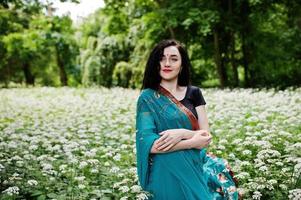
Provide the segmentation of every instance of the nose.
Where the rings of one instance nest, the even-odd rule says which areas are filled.
[[[170,66],[170,62],[169,59],[166,59],[165,66]]]

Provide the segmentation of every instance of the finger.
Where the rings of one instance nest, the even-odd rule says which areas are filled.
[[[161,135],[162,135],[166,133],[167,132],[163,131],[158,134]]]
[[[168,141],[164,140],[162,141],[156,145],[157,150],[158,149],[162,147],[162,145],[164,145],[168,143]],[[170,143],[170,142],[169,141],[169,143]]]
[[[157,148],[158,150],[162,150],[163,149],[170,144],[166,143]]]
[[[155,146],[158,150],[159,148],[160,150],[161,146],[165,144],[166,143],[164,141],[160,143]]]
[[[174,138],[171,136],[167,137],[165,140],[164,139],[165,143],[172,141]]]
[[[174,145],[173,143],[171,144],[162,150],[163,151],[167,151],[171,149]]]
[[[161,150],[165,148],[172,143],[170,142],[168,142],[164,144],[157,149]]]
[[[211,143],[211,139],[210,138],[207,142],[207,146],[208,145]]]
[[[157,144],[160,145],[160,144],[165,142],[163,141],[169,136],[165,134],[166,135],[161,136],[157,141]]]
[[[168,134],[165,134],[161,136],[159,140],[161,141],[166,139],[168,136]]]

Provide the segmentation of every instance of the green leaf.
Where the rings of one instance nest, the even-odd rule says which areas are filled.
[[[57,194],[53,193],[49,193],[51,194],[47,194],[47,197],[55,199],[57,198]]]
[[[41,191],[35,190],[37,191],[33,191],[33,193],[31,195],[32,197],[42,195],[44,193]]]
[[[42,195],[38,196],[37,200],[45,200],[46,199],[46,195]]]

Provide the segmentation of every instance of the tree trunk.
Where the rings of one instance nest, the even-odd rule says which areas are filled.
[[[244,73],[245,87],[250,87],[249,73],[249,68],[248,57],[248,53],[247,46],[245,40],[245,34],[243,33],[241,37],[242,37],[242,47],[243,59]]]
[[[237,66],[235,59],[235,37],[233,32],[231,30],[230,36],[231,34],[231,60],[230,58],[232,67],[234,82],[234,86],[237,87],[239,83],[238,75],[238,71]]]
[[[229,34],[230,36],[230,59],[232,67],[234,83],[233,82],[234,87],[237,87],[239,85],[239,81],[238,74],[237,65],[235,59],[235,39],[234,30],[233,32],[234,27],[232,27],[232,29]],[[233,21],[233,2],[234,1],[230,0],[228,2],[228,9],[229,7],[228,13],[230,20],[231,18],[231,26],[233,26],[232,24],[234,24]]]
[[[241,19],[244,23],[242,28],[241,31],[242,50],[243,58],[244,76],[245,82],[244,86],[247,87],[253,86],[252,85],[253,81],[251,81],[250,73],[249,64],[251,59],[250,56],[251,54],[249,44],[246,39],[247,39],[247,34],[251,32],[251,25],[249,21],[249,17],[250,9],[249,5],[247,1],[243,1],[240,11],[242,15]]]
[[[34,85],[34,77],[31,72],[30,70],[30,66],[28,62],[25,62],[23,65],[23,70],[25,78],[26,85]]]
[[[58,50],[56,48],[57,57],[56,55],[57,60],[57,64],[59,68],[60,81],[62,86],[68,86],[68,81],[67,74],[65,68],[64,60],[63,59],[59,54]]]
[[[226,84],[226,75],[224,66],[222,64],[222,60],[220,51],[219,36],[217,28],[215,28],[213,33],[214,37],[214,57],[216,65],[221,87],[224,88]]]

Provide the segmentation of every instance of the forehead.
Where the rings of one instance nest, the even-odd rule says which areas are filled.
[[[174,55],[180,56],[180,54],[178,48],[174,46],[170,46],[165,48],[164,49],[163,55],[167,56]]]

